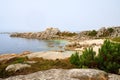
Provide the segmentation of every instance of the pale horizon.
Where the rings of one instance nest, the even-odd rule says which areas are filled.
[[[62,31],[78,31],[93,30],[93,29],[97,30],[101,28],[101,27],[105,27],[120,26],[120,5],[120,0],[0,0],[0,32],[37,32],[45,30],[48,27],[53,27],[58,28]]]

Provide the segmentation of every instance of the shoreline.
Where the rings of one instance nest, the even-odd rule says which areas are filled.
[[[39,56],[40,59],[42,57],[46,59],[54,59],[55,60],[55,59],[63,59],[63,58],[69,58],[74,53],[77,51],[77,52],[80,52],[80,55],[84,49],[90,47],[90,46],[93,47],[93,50],[96,51],[96,53],[98,53],[98,49],[100,48],[101,45],[102,45],[102,43],[104,42],[104,39],[92,39],[92,40],[84,40],[84,41],[78,41],[76,42],[76,41],[71,41],[71,42],[67,43],[67,45],[64,48],[66,48],[66,47],[68,45],[68,46],[73,46],[73,47],[71,48],[71,47],[70,48],[69,50],[61,51],[60,50],[37,51],[37,52],[24,51],[25,52],[19,53],[20,54],[10,53],[10,54],[0,54],[1,61],[2,59],[4,60],[4,59],[9,59],[9,58],[18,57],[22,56],[23,57],[23,56],[28,56],[28,57],[38,57]],[[78,47],[78,45],[81,47]],[[72,48],[75,48],[72,50]],[[74,44],[75,46],[73,46]],[[76,44],[76,45],[75,44]],[[68,47],[69,48],[69,47]]]

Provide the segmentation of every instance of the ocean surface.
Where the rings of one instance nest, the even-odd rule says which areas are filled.
[[[0,54],[4,54],[8,53],[6,54],[13,53],[22,53],[24,51],[28,51],[35,52],[42,51],[57,50],[64,50],[64,47],[67,43],[67,41],[61,40],[44,40],[30,39],[21,38],[13,37],[9,37],[9,34],[0,34]]]

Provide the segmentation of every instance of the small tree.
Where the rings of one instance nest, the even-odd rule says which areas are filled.
[[[79,56],[80,55],[76,52],[77,53],[73,54],[72,55],[70,58],[70,62],[75,65],[79,67],[90,67],[94,66],[93,63],[94,63],[95,55],[96,54],[93,50],[92,48],[88,48],[87,50],[86,48],[84,52],[83,50],[83,54]]]
[[[91,36],[96,36],[97,32],[96,30],[93,30],[89,32],[88,35]]]
[[[108,33],[111,33],[115,30],[112,28],[111,28],[106,29],[110,32]]]
[[[72,64],[76,65],[76,66],[80,67],[84,68],[82,67],[96,68],[96,67],[102,70],[104,70],[108,72],[117,73],[118,73],[118,72],[120,68],[120,45],[119,43],[115,43],[108,41],[110,40],[105,40],[104,43],[99,50],[99,52],[97,56],[95,56],[96,53],[94,52],[92,48],[85,49],[85,51],[83,51],[83,54],[79,56],[77,53],[72,55],[70,58]]]
[[[94,66],[94,64],[95,54],[96,54],[93,50],[93,48],[89,48],[87,49],[86,47],[85,52],[84,50],[82,55],[80,55],[80,64],[79,62],[80,66],[81,67],[85,66],[90,67]]]
[[[109,72],[117,73],[119,68],[120,68],[120,44],[116,43],[113,43],[108,40],[104,41],[104,43],[99,50],[99,53],[96,59],[96,60],[98,64],[98,68],[106,71]]]
[[[77,51],[76,53],[71,55],[70,60],[71,64],[73,64],[77,66],[79,66],[79,61],[80,57],[79,59],[79,53]]]

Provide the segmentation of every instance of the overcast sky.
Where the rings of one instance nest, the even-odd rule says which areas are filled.
[[[24,31],[22,32],[29,31],[41,31],[48,27],[56,27],[60,29],[60,30],[77,31],[96,29],[98,29],[101,27],[115,26],[119,26],[120,24],[120,0],[0,0],[0,32],[11,32]]]

